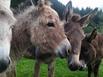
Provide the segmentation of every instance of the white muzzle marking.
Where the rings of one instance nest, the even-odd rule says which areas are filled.
[[[1,22],[0,23],[0,59],[4,59],[5,57],[9,57],[10,51],[11,40],[12,36],[12,32],[9,25],[5,23]]]
[[[10,42],[7,41],[9,40],[4,40],[6,41],[0,42],[0,60],[5,58],[6,57],[10,58],[9,57],[10,51]]]

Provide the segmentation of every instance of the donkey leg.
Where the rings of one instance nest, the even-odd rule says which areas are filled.
[[[35,67],[34,70],[35,68],[34,77],[39,77],[40,75],[40,64],[42,64],[38,61],[36,61],[35,63]]]
[[[48,77],[54,77],[54,62],[50,62],[52,63],[48,64]]]
[[[100,59],[98,62],[97,60],[93,69],[94,75],[94,77],[99,77],[99,73],[97,72],[99,72],[99,68],[101,61]]]
[[[88,77],[91,77],[92,71],[92,66],[90,65],[88,65]]]

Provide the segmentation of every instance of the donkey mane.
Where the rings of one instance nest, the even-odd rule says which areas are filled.
[[[72,21],[77,22],[80,18],[81,20],[81,16],[78,14],[74,13],[74,14],[71,19]]]
[[[33,22],[32,18],[35,16],[36,16],[35,13],[36,8],[34,6],[30,6],[32,7],[29,7],[19,14],[15,16],[17,20],[16,24],[13,26],[13,30],[12,45],[12,49],[15,50],[10,52],[12,52],[11,57],[12,55],[11,59],[12,58],[12,56],[14,61],[18,59],[18,57],[21,57],[23,53],[23,51],[27,50],[24,48],[27,47],[28,47],[32,45],[30,42],[30,38],[29,40],[30,37],[27,31],[31,25],[31,22]]]
[[[37,23],[37,21],[36,22],[34,20],[38,20],[38,22],[43,21],[43,19],[44,19],[44,22],[45,22],[45,18],[41,18],[42,17],[38,18],[39,14],[41,14],[44,9],[43,10],[39,10],[39,5],[38,6],[30,6],[26,8],[18,14],[15,16],[19,22],[20,21],[16,26],[19,26],[20,25],[21,26],[21,24],[23,24],[24,22],[27,22],[29,24],[30,22],[32,22],[32,19],[34,21],[34,24],[33,25],[38,25],[36,24]],[[58,14],[55,12],[57,16],[59,17]],[[33,18],[36,18],[36,19],[33,19]],[[24,25],[22,25],[23,27]],[[48,5],[50,4],[47,5],[49,7]],[[44,8],[45,8],[45,5]],[[53,12],[54,12],[54,11]],[[37,18],[38,18],[38,19]],[[22,20],[23,19],[23,20]],[[42,19],[42,20],[41,19]],[[29,21],[28,21],[29,20]]]

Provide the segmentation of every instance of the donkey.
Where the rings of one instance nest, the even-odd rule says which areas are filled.
[[[34,7],[35,6],[32,6],[27,9],[22,13],[17,16],[16,15],[17,21],[12,30],[13,34],[12,33],[13,38],[12,36],[11,48],[11,52],[10,56],[11,56],[12,63],[9,70],[6,72],[6,76],[5,77],[16,77],[15,67],[15,63],[19,58],[23,56],[24,52],[29,48],[33,47],[34,45],[35,49],[35,57],[36,61],[35,66],[35,72],[34,77],[39,77],[40,67],[41,63],[45,63],[48,64],[48,77],[53,77],[54,75],[54,61],[57,56],[62,56],[67,55],[71,47],[70,43],[67,38],[64,31],[64,26],[62,22],[61,22],[57,13],[57,12],[52,9],[48,3],[48,0],[39,0],[38,3],[38,5]],[[3,77],[5,76],[1,76]]]
[[[91,77],[91,74],[94,73],[94,77],[99,77],[98,70],[99,72],[99,67],[103,57],[103,35],[99,33],[97,33],[96,29],[94,29],[91,34],[85,37],[85,39],[83,39],[82,43],[81,52],[80,59],[84,60],[88,67],[88,77]]]
[[[65,33],[67,36],[68,40],[70,40],[71,46],[71,53],[70,51],[68,55],[61,55],[62,58],[68,57],[68,66],[70,69],[70,70],[74,71],[80,68],[86,67],[83,61],[83,64],[81,60],[80,62],[79,60],[81,45],[82,40],[85,38],[85,33],[84,35],[83,26],[84,28],[91,18],[94,17],[97,11],[97,8],[93,10],[93,11],[86,15],[82,17],[79,16],[81,15],[73,13],[72,3],[70,0],[66,6],[66,8],[63,15],[65,24],[64,25]],[[28,48],[28,50],[25,55],[26,58],[33,59],[35,58],[35,52],[33,51],[36,51],[34,47],[30,47],[32,48]]]
[[[90,19],[94,17],[98,9],[97,8],[93,10],[93,11],[82,17],[80,15],[73,12],[72,2],[70,0],[66,6],[66,8],[63,15],[65,23],[65,27],[64,25],[66,35],[71,44],[71,52],[69,53],[68,60],[68,66],[70,69],[70,70],[74,71],[82,67],[85,67],[85,64],[80,61],[79,60],[81,45],[82,41],[85,37],[85,35],[83,30],[84,26],[85,28],[88,23],[89,23]]]
[[[11,28],[13,24],[14,24],[16,20],[13,15],[12,11],[10,9],[10,4],[11,0],[0,0],[0,73],[1,73],[7,69],[10,63],[10,56],[9,58],[10,50],[12,35],[12,33]]]

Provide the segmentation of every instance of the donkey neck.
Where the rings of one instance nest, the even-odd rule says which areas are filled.
[[[91,42],[92,46],[95,48],[96,52],[96,57],[102,57],[103,59],[103,34],[98,34],[95,39]]]
[[[31,11],[26,10],[28,11],[28,12],[21,14],[18,16],[17,17],[17,21],[15,25],[14,26],[12,32],[13,30],[12,38],[11,53],[11,58],[13,55],[13,58],[17,59],[21,57],[27,48],[28,48],[32,45],[30,41],[29,31],[28,33],[29,29],[31,23],[32,17],[31,15],[28,15],[33,9],[34,8],[29,8],[32,9]]]
[[[13,34],[11,35],[13,35],[12,39],[11,48],[11,55],[13,56],[14,54],[14,58],[16,58],[17,60],[17,58],[22,56],[25,50],[30,46],[31,46],[29,35],[27,34],[25,30],[19,29],[17,30],[15,27],[13,30]]]

